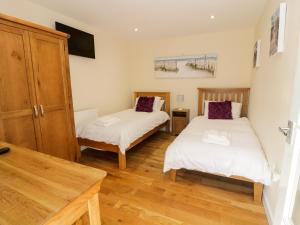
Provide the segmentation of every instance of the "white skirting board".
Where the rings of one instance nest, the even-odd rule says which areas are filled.
[[[264,191],[263,196],[263,204],[267,218],[269,225],[273,225],[274,223],[274,219],[272,210],[267,196],[268,196],[266,191]]]

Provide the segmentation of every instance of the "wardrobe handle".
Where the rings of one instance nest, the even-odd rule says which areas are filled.
[[[35,117],[38,117],[39,116],[38,107],[35,105],[33,106],[34,112]]]
[[[43,105],[40,105],[40,108],[41,116],[44,116],[44,110]]]

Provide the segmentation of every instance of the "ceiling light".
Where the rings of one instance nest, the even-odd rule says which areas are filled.
[[[212,19],[215,19],[215,17],[216,16],[212,15],[211,14],[210,19],[214,20]]]
[[[140,30],[138,28],[134,28],[134,32],[138,32]]]

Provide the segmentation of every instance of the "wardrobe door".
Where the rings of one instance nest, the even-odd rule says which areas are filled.
[[[43,146],[41,149],[42,152],[66,159],[75,160],[76,154],[76,150],[75,143],[76,139],[74,129],[74,123],[70,114],[72,109],[70,97],[69,82],[67,71],[64,44],[64,40],[58,38],[37,33],[30,33],[30,38],[34,75],[37,91],[36,93],[39,106],[40,115],[40,122]]]
[[[33,107],[36,103],[30,57],[30,52],[29,37],[27,32],[23,30],[2,24],[0,24],[0,140],[33,149],[38,149],[40,145],[40,136],[38,116],[35,112]]]

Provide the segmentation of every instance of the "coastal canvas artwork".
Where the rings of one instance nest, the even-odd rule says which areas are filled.
[[[159,57],[155,59],[154,64],[155,76],[158,78],[212,78],[216,77],[217,63],[217,58],[218,60],[217,54],[202,54],[204,55],[190,56],[186,56],[164,57]]]
[[[271,21],[271,29],[270,46],[270,50],[269,52],[270,56],[274,55],[279,52],[283,52],[284,48],[284,40],[285,24],[286,16],[287,4],[285,3],[280,3],[280,6],[272,16]]]
[[[260,66],[260,56],[261,52],[260,54],[261,48],[261,40],[259,40],[255,43],[254,50],[253,65],[254,68],[256,68]]]

